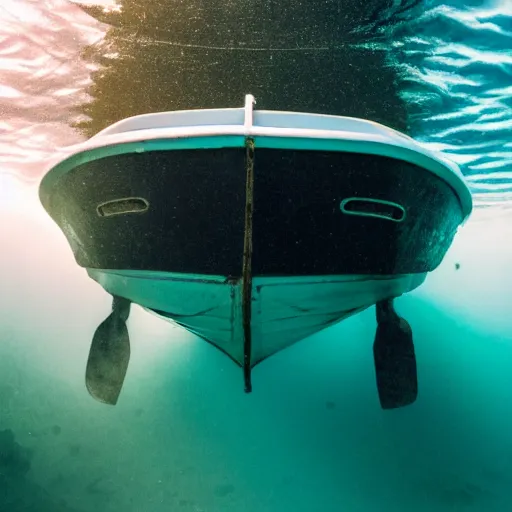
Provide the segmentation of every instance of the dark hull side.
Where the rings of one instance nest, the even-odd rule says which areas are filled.
[[[439,265],[451,243],[462,218],[460,203],[453,190],[443,181],[429,172],[410,164],[385,157],[338,152],[284,150],[263,148],[255,150],[252,274],[262,276],[294,275],[397,274],[430,272]],[[66,235],[79,266],[98,269],[147,270],[240,277],[242,272],[244,241],[246,193],[245,148],[162,151],[108,157],[81,165],[60,178],[51,192],[48,212]],[[394,222],[387,219],[346,215],[340,211],[340,202],[349,197],[370,198],[395,202],[405,208],[406,216],[404,222]],[[141,212],[101,216],[101,205],[106,202],[131,197],[140,198],[148,207]]]

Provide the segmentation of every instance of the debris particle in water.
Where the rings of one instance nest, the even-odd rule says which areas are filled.
[[[103,481],[103,477],[98,477],[95,479],[87,485],[85,489],[88,494],[104,494],[104,491],[101,489],[100,485]]]
[[[80,454],[81,449],[80,445],[76,444],[69,446],[69,454],[74,457]]]
[[[216,486],[214,492],[216,496],[220,497],[224,497],[234,492],[235,489],[233,485],[229,484],[224,484]]]

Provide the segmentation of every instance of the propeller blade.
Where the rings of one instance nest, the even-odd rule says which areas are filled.
[[[373,348],[378,392],[382,409],[391,409],[403,407],[411,404],[416,401],[418,392],[417,369],[412,332],[411,328],[407,321],[397,315],[391,307],[391,314],[387,314],[379,320]]]
[[[86,386],[90,395],[95,399],[103,403],[113,405],[117,403],[127,371],[130,357],[130,342],[126,321],[128,317],[130,302],[115,296],[112,312],[99,326],[95,332],[90,349],[86,370]]]

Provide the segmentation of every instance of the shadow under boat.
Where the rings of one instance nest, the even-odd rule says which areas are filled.
[[[362,119],[294,112],[254,110],[254,98],[247,94],[245,107],[154,113],[122,120],[68,151],[45,176],[39,189],[42,204],[64,233],[79,264],[113,297],[113,311],[95,332],[86,371],[87,388],[93,397],[106,403],[116,404],[128,367],[130,348],[126,322],[132,302],[174,321],[218,347],[244,369],[245,391],[251,391],[251,368],[277,351],[375,304],[378,324],[374,345],[377,386],[383,409],[406,406],[417,399],[416,365],[411,327],[394,310],[393,299],[418,287],[441,262],[458,229],[472,211],[472,198],[457,166],[393,129]]]

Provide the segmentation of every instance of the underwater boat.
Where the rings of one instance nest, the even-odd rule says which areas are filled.
[[[94,334],[86,371],[86,385],[93,398],[112,405],[117,402],[127,370],[131,350],[126,323],[131,302],[176,323],[220,349],[244,370],[245,390],[251,392],[251,369],[270,355],[375,304],[378,324],[374,344],[376,380],[381,406],[386,409],[408,405],[417,399],[416,363],[411,328],[394,310],[393,299],[417,288],[442,261],[458,229],[472,212],[472,197],[457,166],[396,130],[364,119],[331,115],[254,109],[255,97],[247,95],[243,108],[187,110],[139,115],[117,122],[81,144],[68,148],[43,178],[39,193],[43,206],[66,236],[78,265],[87,269],[88,275],[113,296],[112,312]]]

